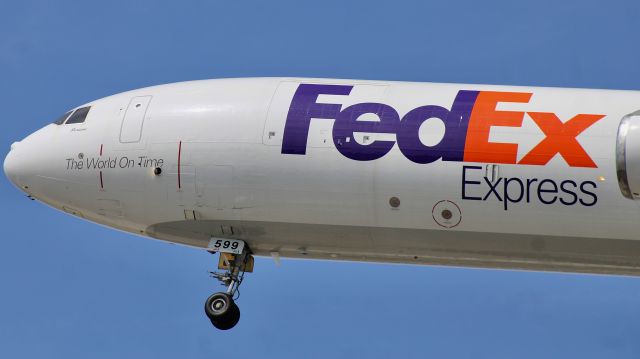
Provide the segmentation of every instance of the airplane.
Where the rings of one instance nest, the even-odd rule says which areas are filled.
[[[630,91],[304,78],[239,78],[183,82],[139,89],[99,99],[70,110],[51,123],[13,144],[4,161],[4,172],[11,182],[30,198],[77,217],[137,235],[203,249],[218,254],[218,271],[211,274],[227,288],[207,298],[204,311],[215,328],[228,331],[238,323],[241,313],[235,301],[245,273],[254,270],[253,256],[358,261],[622,275],[640,275],[640,104],[640,92]]]

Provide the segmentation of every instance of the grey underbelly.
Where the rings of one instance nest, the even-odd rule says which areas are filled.
[[[159,223],[151,226],[146,231],[151,237],[192,246],[206,248],[211,237],[243,239],[255,255],[269,256],[275,253],[282,257],[437,265],[591,273],[630,275],[640,275],[640,241],[614,239],[543,236],[535,235],[467,232],[461,231],[368,227],[270,222],[247,222],[202,220]]]

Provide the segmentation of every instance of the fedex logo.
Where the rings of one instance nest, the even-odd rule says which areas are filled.
[[[545,165],[558,153],[570,167],[597,168],[596,164],[577,140],[577,136],[605,116],[594,114],[579,114],[565,121],[550,112],[527,112],[546,137],[518,161],[517,156],[518,143],[489,142],[491,126],[521,127],[525,112],[496,110],[499,103],[528,103],[533,93],[460,90],[449,109],[434,105],[421,106],[409,111],[401,118],[394,108],[386,104],[369,102],[355,104],[344,108],[339,104],[317,102],[319,95],[349,95],[354,86],[342,85],[300,84],[294,95],[286,118],[281,153],[302,155],[306,153],[307,140],[311,119],[335,119],[332,136],[335,146],[342,155],[358,161],[369,161],[383,157],[397,144],[404,156],[415,163],[425,164],[441,159],[445,161]],[[440,119],[445,124],[445,132],[441,141],[433,146],[424,145],[419,138],[419,129],[423,122],[432,118]],[[360,144],[353,140],[355,132],[395,134],[396,141],[378,140],[366,145]],[[375,114],[380,121],[358,121],[359,117],[366,114]]]

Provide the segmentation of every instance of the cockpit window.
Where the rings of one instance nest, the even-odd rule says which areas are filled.
[[[66,122],[66,124],[84,123],[82,122],[84,122],[91,107],[87,105],[87,107],[80,108],[76,110]]]
[[[68,112],[61,116],[55,121],[53,123],[57,125],[62,125],[64,122],[69,116],[72,112],[73,111],[68,111]]]

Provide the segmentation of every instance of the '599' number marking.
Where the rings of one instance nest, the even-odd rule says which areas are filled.
[[[211,250],[217,252],[223,252],[228,253],[241,254],[244,249],[245,244],[244,241],[235,239],[211,238],[208,247]]]
[[[229,240],[223,240],[219,239],[214,242],[214,248],[218,249],[222,248],[223,249],[228,249],[237,250],[239,245],[239,243],[235,241],[233,243]]]

